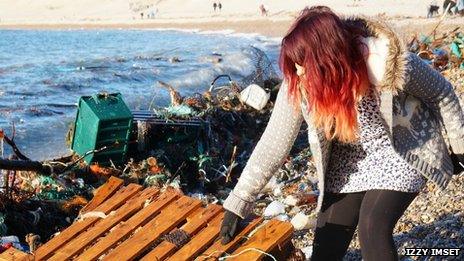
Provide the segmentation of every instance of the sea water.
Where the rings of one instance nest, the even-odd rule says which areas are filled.
[[[34,160],[49,159],[71,154],[65,143],[65,137],[70,124],[74,122],[79,97],[104,92],[121,92],[130,109],[146,110],[153,106],[165,106],[169,104],[169,94],[165,88],[160,87],[158,81],[164,81],[174,86],[183,96],[207,90],[211,82],[217,75],[227,74],[237,81],[246,76],[254,70],[252,59],[246,55],[246,49],[253,45],[265,51],[277,70],[278,40],[269,39],[258,35],[235,35],[230,32],[211,32],[205,33],[168,30],[0,30],[0,127],[8,135],[12,135],[13,123],[15,127],[15,141],[22,152]],[[212,62],[211,57],[220,57],[223,62],[217,63]],[[6,155],[11,154],[11,150],[5,150]],[[179,62],[173,62],[174,58],[178,58]]]

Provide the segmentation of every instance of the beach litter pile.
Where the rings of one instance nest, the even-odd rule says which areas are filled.
[[[92,197],[96,189],[112,176],[116,176],[128,183],[135,183],[150,187],[164,188],[168,186],[180,188],[188,196],[199,199],[205,204],[222,203],[233,188],[254,147],[262,134],[272,111],[274,101],[280,85],[280,79],[270,66],[270,62],[259,49],[252,49],[256,56],[256,71],[251,75],[237,82],[226,76],[218,77],[229,80],[220,87],[215,78],[207,92],[184,97],[175,88],[167,83],[160,83],[169,91],[171,98],[171,105],[167,107],[158,107],[150,111],[133,111],[133,128],[126,143],[110,144],[64,158],[42,162],[34,161],[22,153],[14,143],[14,128],[10,133],[11,137],[2,132],[2,141],[9,140],[4,144],[15,148],[11,159],[0,161],[3,176],[5,180],[1,194],[4,198],[0,211],[4,216],[2,235],[9,236],[12,232],[22,243],[24,251],[32,250],[25,241],[27,235],[34,234],[43,243],[48,241],[53,235],[71,224],[77,217],[81,209]],[[310,212],[306,206],[312,205],[315,185],[305,174],[313,166],[309,160],[311,153],[306,144],[306,132],[303,128],[292,151],[285,164],[273,180],[277,185],[275,190],[263,192],[258,202],[256,213],[261,214],[268,203],[279,200],[284,201],[294,208],[292,214],[287,214],[268,210],[268,218],[277,217],[281,220],[289,221],[298,214],[296,220],[301,228],[309,227],[307,218]],[[255,84],[262,88],[268,97],[260,111],[246,104],[240,96],[243,88]],[[105,163],[96,162],[87,162],[89,158],[96,159],[108,152],[121,148],[125,144],[128,148],[125,162],[110,161]],[[98,99],[118,97],[103,93]],[[289,197],[300,192],[302,196]],[[73,135],[69,135],[71,145]]]
[[[461,93],[464,91],[464,32],[458,27],[453,30],[443,33],[439,35],[436,33],[428,35],[415,36],[409,41],[408,46],[409,51],[417,54],[424,61],[434,68],[439,71],[452,82],[456,89]]]
[[[169,186],[181,189],[187,196],[201,200],[205,204],[221,204],[233,188],[268,122],[281,81],[273,70],[267,57],[258,49],[253,49],[256,56],[256,70],[248,77],[235,82],[227,76],[218,77],[229,81],[224,86],[217,86],[214,80],[207,92],[184,96],[168,83],[159,83],[170,92],[171,104],[167,107],[158,107],[149,111],[133,111],[132,131],[128,140],[126,160],[120,163],[101,164],[97,162],[87,162],[83,159],[91,154],[97,156],[112,146],[116,148],[122,144],[112,144],[89,151],[83,154],[44,162],[35,162],[24,156],[14,144],[14,129],[8,137],[6,130],[0,132],[1,152],[4,145],[12,145],[14,153],[10,158],[1,162],[2,186],[0,212],[0,236],[17,236],[5,238],[5,249],[13,244],[20,244],[17,248],[28,251],[36,248],[39,241],[46,242],[55,234],[70,225],[78,216],[80,211],[93,196],[97,188],[113,176],[123,179],[126,184],[135,183],[148,187],[165,188]],[[315,206],[317,195],[317,180],[307,140],[307,127],[304,123],[288,157],[257,198],[254,213],[265,218],[291,222],[295,230],[292,241],[294,245],[301,252],[295,252],[294,260],[301,260],[310,255],[316,219]],[[395,239],[400,246],[417,245],[417,240],[427,237],[428,242],[445,242],[446,237],[452,236],[462,241],[464,233],[451,229],[444,234],[432,229],[433,222],[442,222],[437,225],[442,227],[449,223],[464,224],[462,208],[457,203],[464,198],[458,186],[452,186],[450,193],[456,193],[454,197],[443,197],[439,195],[433,185],[429,185],[413,203],[399,223],[395,231]],[[407,47],[450,80],[460,94],[464,94],[464,34],[455,30],[442,36],[414,37]],[[269,99],[260,111],[242,101],[241,92],[250,84],[257,84],[269,94]],[[358,241],[354,239],[350,247],[349,257],[360,258]],[[452,183],[463,184],[463,175],[453,177]],[[411,229],[412,219],[416,227],[410,236],[400,234]],[[417,213],[423,213],[428,217],[416,219]],[[416,231],[423,225],[425,230]],[[20,168],[12,169],[11,164],[15,166]]]

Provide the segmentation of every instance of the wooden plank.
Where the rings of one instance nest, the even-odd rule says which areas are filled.
[[[175,254],[168,258],[168,261],[186,260],[191,260],[195,257],[205,249],[218,237],[220,230],[221,224],[225,213],[222,213],[216,217],[208,224],[209,225],[196,235],[185,245],[175,253]]]
[[[9,248],[2,253],[0,255],[0,261],[29,261],[34,260],[33,256],[24,252],[21,251],[13,247],[12,247],[10,248]]]
[[[156,240],[171,230],[184,220],[191,213],[201,206],[201,201],[184,196],[183,196],[175,202],[171,204],[161,212],[162,213],[144,226],[130,238],[122,243],[107,255],[105,256],[103,260],[132,260],[145,251]]]
[[[115,193],[118,191],[121,186],[123,186],[124,182],[123,180],[112,176],[113,177],[110,177],[106,183],[99,187],[95,193],[94,197],[91,200],[82,210],[81,208],[81,213],[83,213],[88,212],[93,210],[102,203],[109,198]]]
[[[293,231],[293,226],[288,222],[284,222],[277,220],[273,219],[268,222],[264,227],[260,228],[255,234],[233,253],[232,255],[237,255],[239,256],[233,257],[227,259],[230,260],[260,260],[264,256],[262,253],[255,251],[246,251],[247,249],[254,248],[259,249],[265,252],[270,252],[274,247],[287,241],[291,238]],[[243,253],[239,255],[238,254],[242,252]]]
[[[109,249],[113,248],[118,242],[129,235],[139,227],[143,226],[147,221],[158,215],[163,208],[180,196],[179,192],[171,190],[160,195],[157,199],[141,210],[127,221],[120,224],[110,231],[105,237],[101,238],[98,242],[88,249],[84,251],[81,255],[77,257],[77,260],[87,261],[88,260],[96,260]]]
[[[74,223],[69,227],[40,247],[35,253],[35,260],[42,260],[46,259],[52,255],[54,251],[55,251],[77,235],[92,225],[100,219],[97,217],[91,217]],[[98,206],[94,211],[104,212],[102,213],[109,214],[113,210],[119,207],[123,204],[130,198],[142,189],[142,186],[135,184],[131,184],[126,187],[121,188],[117,193],[103,203]]]
[[[128,202],[118,209],[111,215],[104,219],[100,220],[90,229],[82,233],[58,250],[55,255],[47,260],[56,261],[69,260],[73,256],[79,253],[86,247],[119,223],[125,220],[142,208],[146,200],[152,198],[158,194],[160,190],[153,188],[147,188],[139,195],[130,199]]]
[[[119,193],[119,190],[115,195],[98,206],[94,211],[100,211],[106,213],[104,214],[108,214],[115,209],[121,206],[125,203],[138,192],[142,190],[144,188],[140,185],[132,183],[132,184],[127,185],[129,186],[123,188],[124,190],[120,189],[121,193]]]
[[[206,208],[202,208],[190,215],[187,219],[187,223],[180,228],[191,236],[195,234],[202,228],[206,226],[209,221],[222,211],[222,207],[217,205],[211,204]],[[176,245],[172,243],[167,241],[163,241],[156,247],[141,259],[141,261],[159,260],[163,260],[170,255],[177,249]]]
[[[233,249],[237,247],[241,241],[243,241],[245,237],[255,229],[258,225],[262,223],[263,219],[262,217],[257,217],[250,222],[243,230],[238,233],[232,241],[225,245],[221,244],[221,240],[218,240],[205,251],[196,260],[200,261],[205,260],[217,260],[223,253],[228,252]]]

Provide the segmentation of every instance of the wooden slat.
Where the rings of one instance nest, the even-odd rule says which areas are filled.
[[[40,260],[47,259],[55,251],[77,235],[92,225],[100,219],[97,217],[90,217],[78,222],[75,222],[69,227],[40,247],[35,253],[35,259]],[[117,193],[103,203],[98,206],[94,211],[99,211],[108,214],[113,210],[119,207],[123,204],[130,198],[142,189],[142,186],[135,184],[131,184],[126,187],[121,188]]]
[[[33,256],[23,252],[13,247],[11,247],[0,254],[0,261],[29,261],[34,260]]]
[[[290,240],[291,236],[293,232],[293,226],[288,222],[284,222],[273,219],[261,228],[248,240],[231,255],[235,255],[250,248],[256,248],[261,250],[265,252],[269,252],[278,245]],[[230,258],[227,260],[260,260],[264,255],[256,251],[247,251],[234,258]]]
[[[194,237],[184,246],[168,259],[170,261],[184,260],[186,261],[191,260],[195,257],[210,245],[219,234],[222,220],[224,216],[224,213],[221,213],[212,220],[211,223]]]
[[[222,245],[221,240],[218,240],[199,256],[196,260],[200,261],[205,260],[217,260],[222,254],[231,250],[237,247],[240,242],[244,240],[244,236],[245,237],[255,229],[258,225],[262,223],[263,219],[262,217],[257,217],[250,222],[244,229],[237,234],[232,241],[225,245]]]
[[[202,228],[207,225],[208,221],[215,217],[222,209],[222,207],[217,205],[212,204],[205,209],[202,208],[190,215],[187,219],[187,223],[180,228],[191,236],[195,234]],[[141,259],[141,261],[163,260],[170,255],[176,250],[176,246],[172,243],[167,241],[163,241],[156,247],[150,252]]]
[[[104,184],[98,188],[94,196],[90,202],[81,210],[81,214],[82,213],[88,212],[93,210],[102,203],[113,195],[124,184],[123,180],[115,177],[110,177],[108,181]]]
[[[186,196],[182,196],[181,198],[164,209],[161,214],[156,217],[144,226],[130,238],[122,243],[107,255],[104,258],[104,260],[132,260],[134,259],[148,248],[152,243],[163,235],[171,230],[184,220],[192,212],[201,206],[201,201],[190,198]]]
[[[47,260],[54,261],[61,261],[70,259],[73,256],[80,252],[87,246],[104,234],[117,224],[125,220],[142,208],[146,200],[153,197],[159,193],[159,190],[154,188],[147,188],[139,195],[130,199],[127,203],[115,211],[115,213],[104,219],[100,220],[90,229],[82,233],[68,243],[62,248],[61,248],[50,258]]]
[[[101,238],[98,242],[88,249],[84,251],[81,255],[77,257],[77,260],[87,261],[88,260],[96,260],[104,253],[109,249],[113,248],[118,242],[129,235],[139,227],[144,225],[147,221],[151,219],[155,216],[159,214],[162,209],[180,196],[179,192],[173,190],[161,194],[158,198],[129,219],[127,221],[120,224],[110,231],[105,237]]]
[[[119,190],[114,196],[109,199],[105,201],[96,208],[95,207],[94,211],[100,211],[106,213],[104,214],[109,214],[110,212],[126,203],[126,202],[138,192],[142,190],[144,188],[140,185],[132,183],[122,189],[120,189],[121,193],[119,193]]]

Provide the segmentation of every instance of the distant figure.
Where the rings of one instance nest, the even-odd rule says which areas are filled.
[[[261,13],[261,15],[264,16],[268,16],[268,11],[265,7],[264,4],[262,4],[259,6]]]
[[[432,1],[429,6],[428,9],[427,18],[430,18],[434,16],[434,14],[439,14],[438,9],[439,11],[439,7],[436,1]]]
[[[214,2],[213,5],[214,12],[216,12],[217,4],[218,3]]]
[[[222,7],[221,1],[220,3],[219,1],[218,6],[219,11],[221,11]]]
[[[460,16],[464,16],[464,0],[458,0],[457,3],[456,9],[456,13],[460,15]]]
[[[142,12],[139,14],[141,15],[141,19],[145,18],[144,17],[144,13]]]
[[[452,15],[453,14],[453,10],[456,6],[456,1],[454,0],[445,0],[443,4],[443,13],[445,12],[448,7],[449,4],[450,6],[448,10],[448,14]]]
[[[147,18],[150,19],[155,19],[156,16],[158,12],[158,8],[155,7],[155,8],[150,11],[147,15]]]

